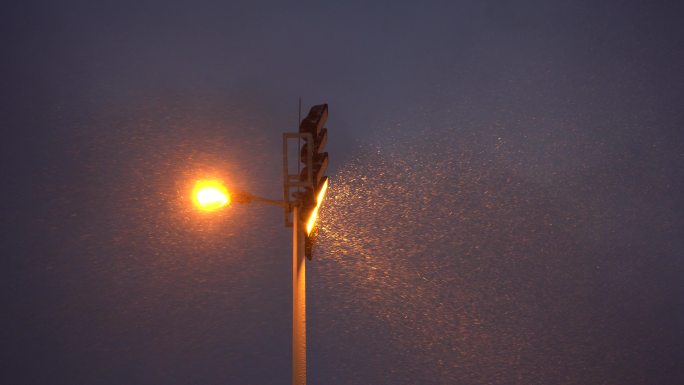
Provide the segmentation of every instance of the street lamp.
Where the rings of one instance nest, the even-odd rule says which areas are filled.
[[[192,192],[192,200],[196,207],[203,211],[214,211],[230,204],[231,198],[226,188],[220,180],[198,180],[195,185]]]
[[[328,115],[328,108],[327,104],[313,106],[305,119],[301,121],[298,133],[283,133],[283,176],[284,200],[272,200],[241,191],[229,191],[220,180],[198,180],[193,188],[192,199],[195,205],[199,210],[211,212],[229,206],[231,202],[246,204],[254,203],[279,206],[284,209],[286,227],[293,227],[292,280],[293,297],[292,328],[292,385],[306,385],[306,275],[305,271],[306,259],[312,260],[316,221],[328,188],[328,177],[324,175],[328,164],[328,153],[323,151],[327,138],[327,130],[324,126]],[[304,168],[293,175],[289,169],[288,148],[292,139],[297,139],[297,151],[300,155],[299,160],[304,164]]]

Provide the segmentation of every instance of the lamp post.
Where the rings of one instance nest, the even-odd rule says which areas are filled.
[[[293,227],[293,252],[292,287],[293,291],[292,326],[292,385],[306,385],[306,258],[311,260],[313,256],[313,245],[316,233],[314,228],[328,185],[328,178],[324,175],[328,164],[328,153],[323,151],[327,138],[327,130],[324,126],[328,116],[328,104],[314,105],[305,118],[300,123],[298,133],[283,133],[283,181],[284,201],[289,202],[294,197],[292,204],[285,211],[285,225]],[[297,141],[297,173],[290,173],[290,163],[288,158],[290,142]],[[299,172],[299,163],[305,167]]]
[[[306,118],[300,124],[298,133],[283,133],[283,176],[284,200],[274,200],[239,191],[229,192],[220,181],[210,180],[202,180],[197,182],[193,191],[193,200],[198,208],[205,211],[219,210],[232,202],[243,204],[262,204],[283,207],[285,216],[285,226],[293,228],[292,251],[292,385],[306,385],[306,259],[312,260],[313,254],[313,245],[316,233],[315,226],[319,211],[327,191],[328,178],[324,175],[328,164],[328,154],[322,151],[327,141],[327,129],[323,127],[327,119],[328,111],[327,103],[312,107]],[[293,138],[297,140],[298,161],[304,164],[304,168],[295,174],[290,173],[288,150]],[[300,149],[300,141],[304,142]]]
[[[304,232],[299,220],[297,220],[300,208],[295,205],[292,210],[294,219],[293,232],[292,277],[292,385],[306,385],[306,261],[304,255]]]

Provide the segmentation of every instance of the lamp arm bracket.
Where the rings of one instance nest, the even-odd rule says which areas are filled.
[[[232,200],[237,203],[244,204],[259,204],[275,206],[290,208],[290,203],[288,202],[278,200],[274,200],[262,197],[246,192],[239,191],[232,194]]]

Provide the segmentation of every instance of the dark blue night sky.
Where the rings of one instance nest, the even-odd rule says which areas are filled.
[[[636,1],[248,2],[174,1],[24,1],[2,5],[0,79],[1,260],[0,382],[4,384],[287,384],[290,380],[290,234],[278,208],[234,205],[213,215],[199,214],[189,202],[189,187],[198,177],[220,177],[233,187],[276,199],[281,197],[281,132],[296,130],[300,95],[306,110],[312,104],[329,103],[330,193],[322,212],[316,256],[308,265],[308,371],[310,384],[684,384],[684,7],[677,1]]]

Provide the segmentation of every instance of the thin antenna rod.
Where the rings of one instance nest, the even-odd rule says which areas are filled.
[[[301,141],[299,137],[298,138],[297,155],[296,160],[297,158],[297,163],[298,175],[300,174],[301,170],[300,171],[301,166],[300,161]],[[302,99],[300,95],[299,100],[298,116],[297,129],[299,133],[299,129],[301,122],[301,111]]]

